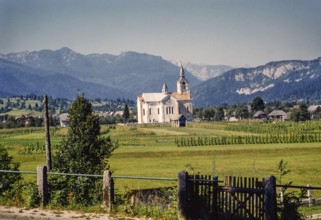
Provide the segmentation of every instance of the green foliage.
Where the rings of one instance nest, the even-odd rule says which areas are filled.
[[[27,200],[28,198],[27,203],[28,207],[34,208],[35,207],[39,207],[41,200],[38,190],[38,187],[36,183],[34,182],[30,182],[26,187],[26,189],[28,193]]]
[[[215,112],[214,113],[214,109],[210,109],[208,108],[204,110],[203,116],[206,120],[210,121],[214,116]]]
[[[263,111],[264,111],[265,107],[265,105],[263,99],[259,96],[258,96],[254,98],[251,104],[251,109],[253,114],[254,113],[260,110]]]
[[[22,193],[24,189],[21,174],[17,173],[6,173],[0,172],[0,195],[1,203],[5,203],[7,205],[16,205],[18,206],[23,204],[24,203],[24,199],[23,198]],[[14,163],[13,161],[13,157],[9,156],[8,152],[0,143],[0,170],[4,170],[19,171],[19,163]]]
[[[214,117],[215,121],[222,121],[224,118],[224,111],[223,107],[219,107],[215,110],[215,114]]]
[[[278,198],[279,199],[277,208],[279,219],[284,220],[293,219],[297,220],[304,219],[304,216],[299,212],[299,208],[301,204],[302,199],[306,197],[306,192],[305,190],[301,190],[298,194],[294,192],[285,192],[282,198],[279,195]],[[277,180],[280,185],[282,182],[282,178],[290,172],[291,171],[287,169],[287,162],[284,162],[282,158],[281,160],[278,164],[276,172],[275,170],[277,176],[278,176]],[[283,186],[284,192],[292,183],[292,182],[288,182]]]
[[[12,196],[16,196],[16,190],[15,186],[17,186],[17,183],[21,181],[22,179],[21,175],[18,173],[6,173],[0,172],[0,197],[11,198]],[[6,149],[1,145],[0,146],[0,162],[1,160],[0,166],[0,170],[5,170],[18,171],[19,165],[19,163],[13,163],[13,159],[8,153]]]
[[[130,115],[129,109],[127,103],[125,105],[123,114],[124,122],[127,123],[127,121]]]
[[[291,171],[287,169],[287,162],[284,162],[283,159],[281,159],[277,167],[277,170],[275,171],[277,176],[278,176],[277,180],[279,184],[282,184],[282,177],[289,173]]]
[[[279,203],[278,210],[279,218],[282,220],[294,219],[296,220],[305,219],[305,217],[300,213],[299,209],[301,205],[301,200],[306,197],[306,192],[305,190],[301,190],[298,194],[294,192],[289,192],[284,194],[283,200],[284,201]]]
[[[299,108],[300,109],[293,109],[291,112],[290,120],[297,122],[302,121],[310,120],[310,114],[307,109],[308,109],[307,105],[305,104],[301,104]]]
[[[108,160],[116,146],[112,142],[110,137],[104,137],[100,136],[100,124],[99,119],[93,112],[91,103],[82,95],[79,95],[76,99],[69,110],[69,128],[67,137],[61,143],[53,159],[53,168],[55,172],[85,174],[102,174],[104,169],[109,168]],[[84,206],[92,205],[97,199],[102,197],[98,193],[94,193],[97,189],[97,181],[95,178],[70,176],[66,177],[56,176],[52,176],[50,181],[51,187],[54,193],[52,197],[56,200],[63,201],[62,204],[78,204]],[[61,191],[63,190],[67,190],[67,192]]]
[[[148,203],[139,202],[136,204],[131,204],[129,198],[118,193],[115,196],[115,207],[113,211],[115,213],[117,213],[117,215],[121,215],[137,217],[151,217],[154,219],[166,219],[175,220],[179,218],[177,214],[178,210],[177,193],[177,188],[165,188],[160,191],[161,196],[148,196]]]
[[[247,106],[245,105],[240,105],[238,106],[237,106],[236,110],[236,114],[237,118],[244,119],[248,119],[250,116],[250,114]]]

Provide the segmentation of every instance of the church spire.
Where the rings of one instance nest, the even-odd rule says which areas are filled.
[[[164,94],[168,94],[168,88],[166,83],[163,84],[162,93]]]
[[[179,75],[181,78],[185,78],[185,73],[182,63],[180,65],[180,71]]]

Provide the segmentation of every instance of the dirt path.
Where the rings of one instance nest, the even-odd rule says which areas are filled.
[[[98,220],[119,220],[124,219],[131,220],[129,219],[135,220],[133,219],[138,220],[138,218],[121,218],[111,217],[107,214],[101,213],[82,213],[73,211],[55,210],[50,210],[38,208],[31,209],[14,207],[0,206],[0,219],[3,220],[17,219],[18,220],[27,220],[31,219],[36,220],[56,220],[67,219],[65,220],[71,219],[75,220],[75,219]]]

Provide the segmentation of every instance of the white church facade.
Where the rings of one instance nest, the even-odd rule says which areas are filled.
[[[169,92],[166,83],[163,84],[162,92],[158,93],[143,93],[141,96],[137,97],[137,116],[139,124],[148,123],[166,123],[175,121],[184,116],[188,121],[192,120],[192,115],[193,111],[192,104],[192,100],[190,91],[188,87],[188,82],[185,77],[184,69],[181,64],[179,75],[179,79],[177,82],[177,88],[176,92]]]

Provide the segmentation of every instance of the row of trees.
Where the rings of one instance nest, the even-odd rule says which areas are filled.
[[[116,100],[106,100],[96,99],[90,102],[100,103],[93,105],[93,111],[106,112],[124,111],[125,115],[116,117],[112,116],[101,117],[101,122],[106,124],[121,123],[129,121],[133,121],[133,117],[129,114],[129,109],[135,109],[135,105],[136,103],[132,100],[120,98]],[[28,95],[26,96],[15,96],[4,98],[0,98],[0,114],[9,114],[10,111],[14,109],[32,111],[43,112],[44,108],[43,102],[44,96]],[[70,100],[63,98],[56,98],[48,97],[49,109],[49,115],[57,115],[64,112],[67,112],[71,104]]]
[[[18,117],[14,117],[7,114],[2,114],[4,115],[0,115],[0,129],[9,129],[27,127],[42,127],[43,125],[44,119],[41,117],[24,116]],[[59,124],[59,120],[57,117],[53,117],[52,114],[49,119],[49,122],[50,126],[58,126]]]
[[[296,121],[303,121],[310,120],[311,117],[308,111],[308,107],[306,103],[301,103],[299,108],[292,108],[298,103],[287,103],[275,102],[265,103],[263,99],[259,96],[255,97],[251,103],[232,105],[233,106],[224,105],[214,108],[195,108],[193,112],[194,118],[199,118],[204,119],[210,121],[222,121],[226,118],[235,117],[241,119],[247,119],[252,118],[255,113],[259,111],[263,111],[267,115],[274,110],[282,110],[286,112],[290,112],[290,120]]]

